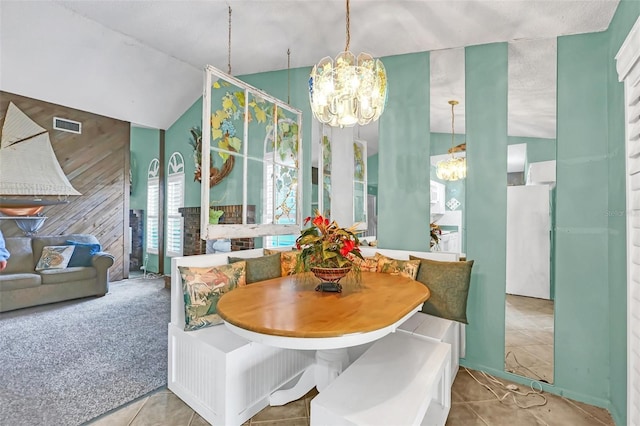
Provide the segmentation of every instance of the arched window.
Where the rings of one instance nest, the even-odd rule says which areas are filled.
[[[146,234],[147,238],[146,245],[146,249],[147,253],[158,254],[158,232],[159,200],[159,171],[160,165],[158,159],[154,158],[149,165],[147,183],[147,219]]]
[[[183,251],[183,218],[179,210],[180,208],[184,207],[184,193],[185,187],[184,164],[184,159],[180,153],[174,152],[169,159],[167,175],[167,205],[166,254],[168,257],[181,256]]]

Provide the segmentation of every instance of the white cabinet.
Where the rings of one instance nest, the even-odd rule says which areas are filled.
[[[431,214],[445,214],[445,185],[435,181],[431,180],[430,183],[430,206]]]
[[[440,236],[439,247],[440,251],[447,252],[460,252],[459,237],[459,232],[445,232]]]

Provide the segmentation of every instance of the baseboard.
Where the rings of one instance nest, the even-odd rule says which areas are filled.
[[[560,387],[554,384],[550,384],[531,379],[482,365],[477,364],[464,359],[460,359],[460,366],[475,370],[482,371],[492,375],[498,378],[502,378],[517,383],[529,386],[533,382],[540,385],[543,391],[556,395],[568,398],[580,402],[606,409],[613,415],[610,410],[611,406],[610,401],[605,399],[595,397]]]

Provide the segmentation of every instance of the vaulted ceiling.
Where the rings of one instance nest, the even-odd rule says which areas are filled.
[[[229,48],[229,5],[232,9],[231,24],[231,74],[238,75],[287,69],[287,48],[291,51],[291,67],[309,67],[325,56],[334,56],[345,48],[345,1],[341,0],[113,1],[14,1],[0,0],[0,90],[11,92],[156,128],[167,129],[202,94],[202,70],[207,63],[227,71]],[[456,111],[456,132],[464,132],[464,56],[461,50],[448,49],[493,42],[521,41],[510,46],[509,95],[510,131],[520,134],[542,128],[555,135],[555,36],[607,30],[619,0],[501,0],[350,0],[350,47],[355,54],[364,51],[378,57],[431,50],[432,112],[432,130],[445,132],[450,130],[451,111],[447,101],[455,97],[462,102]]]

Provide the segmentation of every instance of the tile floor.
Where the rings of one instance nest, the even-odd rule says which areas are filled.
[[[535,425],[590,426],[615,425],[607,410],[577,402],[558,396],[546,393],[539,395],[517,396],[517,404],[513,398],[514,394],[503,387],[491,382],[479,372],[461,368],[452,387],[452,405],[446,425],[451,426],[520,426]],[[209,424],[204,420],[171,392],[165,388],[104,415],[88,424],[92,426],[205,426]],[[315,389],[301,399],[280,407],[266,407],[244,425],[265,426],[309,426],[309,403],[316,394]],[[486,388],[474,380],[470,373],[501,397],[507,393],[511,393],[502,403]],[[518,406],[534,406],[530,408],[518,408]],[[511,382],[504,381],[505,386]],[[524,387],[519,385],[522,393]]]
[[[505,369],[512,373],[553,384],[553,360],[554,324],[553,301],[542,299],[512,295],[507,294],[506,305],[505,356]]]

